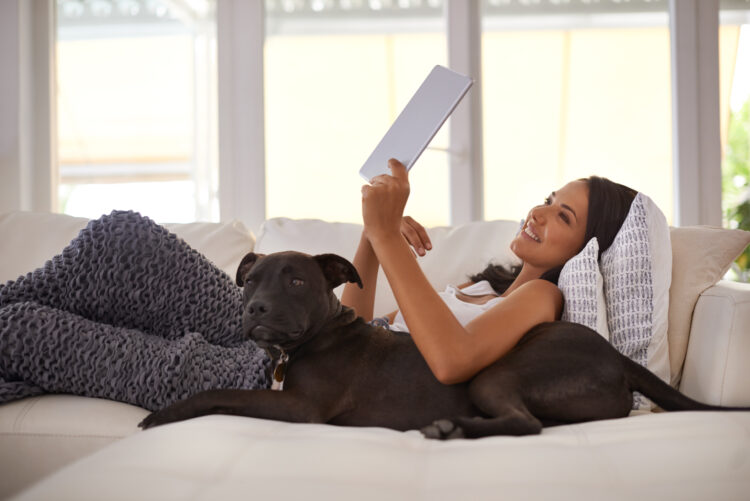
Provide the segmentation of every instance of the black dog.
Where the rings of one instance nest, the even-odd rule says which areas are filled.
[[[139,426],[145,428],[208,414],[229,414],[286,421],[324,423],[352,426],[380,426],[400,430],[419,429],[429,438],[445,438],[537,434],[545,426],[627,416],[633,403],[632,391],[639,391],[667,410],[714,410],[722,408],[701,404],[682,395],[641,366],[622,355],[594,331],[576,323],[557,322],[541,324],[527,332],[513,350],[465,384],[443,385],[434,377],[409,335],[371,326],[339,302],[331,290],[345,282],[362,283],[354,266],[343,258],[332,254],[312,256],[296,252],[284,252],[263,256],[250,253],[242,260],[237,273],[237,284],[244,287],[243,332],[267,350],[277,364],[273,375],[276,385],[283,382],[284,390],[208,390],[149,415]]]

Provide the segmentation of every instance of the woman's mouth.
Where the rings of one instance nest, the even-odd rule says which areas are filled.
[[[530,225],[526,225],[526,226],[523,231],[524,235],[533,240],[537,242],[541,242],[541,241],[537,234],[532,230]]]

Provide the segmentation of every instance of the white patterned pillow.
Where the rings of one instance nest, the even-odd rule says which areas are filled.
[[[603,278],[600,271],[598,260],[598,241],[595,236],[587,244],[581,252],[565,263],[558,280],[558,286],[564,296],[564,305],[562,320],[582,324],[596,331],[608,341],[610,336],[607,322],[605,301],[603,289]]]
[[[602,254],[601,263],[604,285],[610,341],[618,351],[644,366],[668,383],[670,379],[669,352],[667,341],[667,327],[672,256],[669,229],[664,215],[649,197],[638,193],[622,226],[610,247]],[[635,409],[649,409],[654,405],[636,392],[634,405]]]

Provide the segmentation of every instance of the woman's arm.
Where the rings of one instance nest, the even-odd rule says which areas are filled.
[[[409,329],[411,336],[437,379],[446,384],[451,384],[465,381],[510,351],[527,331],[537,324],[558,318],[562,308],[562,297],[555,284],[542,280],[533,280],[524,284],[498,304],[463,327],[429,283],[407,248],[398,242],[385,240],[373,244]]]
[[[379,263],[370,243],[363,232],[354,258],[352,263],[359,274],[364,288],[360,289],[355,283],[346,283],[341,298],[341,303],[351,308],[366,321],[370,321],[373,317],[374,301],[378,275]]]
[[[407,244],[398,232],[398,223],[409,192],[408,181],[405,168],[398,162],[390,162],[393,176],[380,176],[373,180],[373,186],[363,186],[363,218],[369,241],[384,270],[410,331],[412,338],[437,379],[447,384],[465,381],[509,351],[528,330],[537,324],[557,318],[562,307],[562,297],[557,287],[547,281],[533,280],[520,287],[499,304],[463,328],[430,284],[415,260]]]

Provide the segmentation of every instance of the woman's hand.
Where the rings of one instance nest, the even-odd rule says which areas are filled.
[[[388,162],[392,175],[379,175],[372,179],[370,185],[362,186],[362,207],[364,230],[369,240],[386,238],[401,234],[404,207],[408,199],[410,189],[407,172],[405,166],[397,160],[392,159]]]

